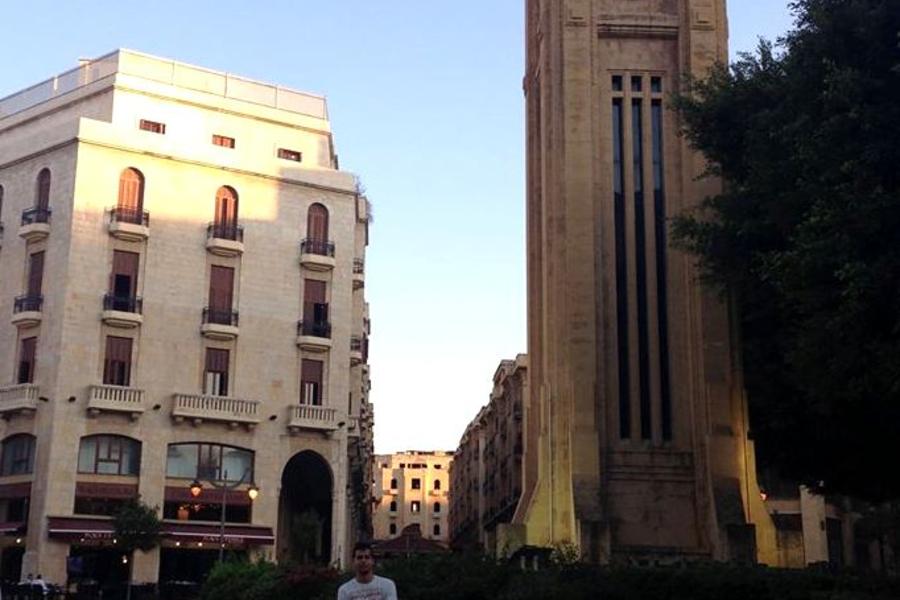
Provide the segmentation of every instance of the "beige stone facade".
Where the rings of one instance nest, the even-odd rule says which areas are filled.
[[[490,554],[504,551],[497,544],[497,526],[510,522],[520,499],[522,490],[523,422],[524,399],[527,395],[527,356],[519,354],[515,360],[502,360],[494,374],[490,401],[469,425],[461,439],[451,466],[450,529],[450,543],[456,549],[480,549]]]
[[[448,545],[450,537],[448,522],[450,511],[450,472],[453,459],[453,453],[441,451],[409,451],[393,454],[375,456],[373,468],[375,474],[373,488],[373,520],[375,540],[388,540],[400,536],[407,527],[418,526],[423,538]]]
[[[247,470],[246,480],[230,495],[229,505],[242,506],[250,478],[260,489],[259,498],[229,516],[228,547],[279,559],[299,552],[292,534],[298,511],[315,518],[315,545],[306,554],[330,562],[344,561],[355,538],[366,533],[372,440],[372,411],[368,401],[368,316],[363,284],[369,208],[352,174],[339,170],[324,98],[121,49],[0,101],[0,217],[5,229],[0,256],[0,357],[0,440],[33,440],[32,467],[12,466],[0,477],[2,505],[24,520],[14,536],[3,537],[4,558],[15,555],[9,546],[23,547],[22,572],[41,572],[49,582],[66,580],[66,559],[78,546],[112,548],[104,512],[119,499],[136,494],[167,512],[164,548],[134,556],[135,581],[158,581],[162,562],[181,562],[176,553],[218,547],[218,536],[204,527],[218,521],[184,495],[194,469],[200,477],[238,479],[236,471]],[[35,289],[34,255],[42,252],[42,278]],[[207,510],[219,506],[215,490],[206,487]],[[139,455],[138,466],[124,467],[122,453]],[[49,172],[49,189],[41,190],[41,171]],[[29,498],[25,519],[16,499]]]
[[[720,189],[717,180],[701,179],[706,163],[678,134],[680,127],[665,102],[687,74],[703,75],[715,61],[727,59],[727,24],[724,1],[528,0],[527,5],[527,62],[525,80],[528,132],[528,342],[530,393],[525,412],[525,489],[508,542],[545,546],[566,542],[575,544],[587,558],[603,562],[621,560],[649,562],[696,557],[774,562],[774,531],[755,482],[752,444],[746,437],[746,409],[727,307],[698,284],[692,258],[669,248],[665,220]]]

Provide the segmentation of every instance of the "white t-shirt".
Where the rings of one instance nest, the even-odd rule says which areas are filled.
[[[344,584],[339,588],[338,593],[337,600],[398,600],[395,584],[392,580],[375,575],[370,583],[360,583],[354,578]]]

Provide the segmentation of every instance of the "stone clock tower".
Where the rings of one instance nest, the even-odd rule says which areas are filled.
[[[669,98],[688,74],[703,76],[715,62],[728,60],[725,0],[527,0],[527,60],[524,88],[527,101],[527,160],[528,344],[531,394],[526,410],[524,490],[507,542],[540,546],[572,541],[590,560],[651,563],[693,558],[774,562],[775,532],[759,494],[733,327],[727,305],[699,284],[693,258],[670,248],[668,219],[718,191],[721,182],[703,177],[706,161],[680,137],[677,116],[669,108]]]

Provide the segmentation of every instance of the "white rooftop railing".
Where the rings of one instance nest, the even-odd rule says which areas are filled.
[[[324,97],[203,68],[127,50],[119,50],[93,60],[86,61],[78,67],[0,99],[0,119],[4,118],[70,92],[116,73],[122,73],[175,86],[323,119],[327,119],[327,109]]]

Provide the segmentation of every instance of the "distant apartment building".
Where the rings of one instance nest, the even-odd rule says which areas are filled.
[[[527,393],[527,355],[521,354],[514,360],[503,360],[495,371],[489,404],[483,408],[467,428],[454,455],[451,471],[451,483],[450,542],[452,547],[460,549],[480,548],[491,554],[498,552],[496,531],[497,525],[510,522],[518,505],[522,490],[523,412],[524,397]]]
[[[325,98],[121,49],[0,100],[0,367],[0,522],[0,578],[11,579],[40,571],[48,581],[66,582],[67,564],[92,565],[94,579],[121,576],[124,562],[115,545],[110,516],[126,499],[138,497],[161,510],[164,522],[161,548],[133,556],[134,581],[193,580],[212,564],[222,543],[218,521],[226,503],[224,545],[228,552],[330,563],[345,560],[354,540],[369,533],[372,426],[367,359],[369,322],[364,292],[369,206],[352,174],[339,170]],[[225,497],[210,481],[233,487]],[[193,481],[203,484],[199,497],[190,494]]]
[[[389,455],[378,455],[374,456],[373,519],[375,540],[388,540],[401,535],[408,526],[417,525],[424,539],[448,544],[450,538],[448,529],[450,478],[450,472],[453,453],[441,451],[408,451]]]

